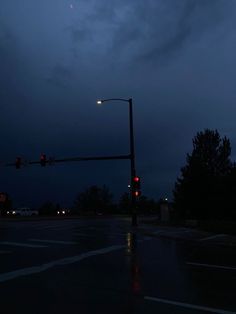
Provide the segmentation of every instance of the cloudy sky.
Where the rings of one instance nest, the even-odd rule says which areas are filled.
[[[141,177],[143,194],[156,199],[165,196],[171,198],[175,180],[180,173],[180,169],[185,163],[186,153],[191,152],[193,135],[206,128],[217,129],[221,135],[229,137],[232,147],[232,159],[236,160],[236,22],[236,0],[61,0],[1,0],[0,21],[0,97],[1,115],[0,191],[8,192],[16,206],[24,205],[37,206],[47,199],[65,205],[72,205],[77,193],[87,186],[94,184],[109,186],[117,198],[126,191],[129,180],[129,161],[95,161],[59,164],[43,168],[39,165],[24,166],[20,170],[3,166],[20,155],[24,161],[38,160],[42,151],[49,157],[58,158],[129,154],[129,143],[128,104],[124,102],[108,102],[100,107],[96,106],[96,98],[133,98],[137,174]]]

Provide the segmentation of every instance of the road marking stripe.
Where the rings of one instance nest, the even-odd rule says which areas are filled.
[[[76,235],[84,237],[94,237],[98,235],[85,234],[83,233],[73,232],[73,235]]]
[[[38,225],[38,229],[41,230],[48,230],[46,229],[55,230],[59,230],[59,229],[63,230],[63,229],[67,230],[68,228],[68,226],[56,226],[51,225],[47,226],[41,226],[43,227],[39,226]]]
[[[170,231],[172,235],[173,232],[174,234],[177,233],[185,233],[192,232],[192,230],[185,230],[181,229],[183,230]]]
[[[205,311],[208,312],[220,314],[235,314],[236,312],[226,311],[227,310],[213,308],[202,306],[191,304],[180,302],[173,301],[165,299],[158,298],[146,296],[143,298],[146,300],[155,301],[161,303],[169,304],[183,307],[188,308]]]
[[[224,266],[220,265],[208,264],[198,263],[190,262],[186,262],[186,264],[196,266],[205,267],[212,268],[216,268],[228,270],[236,270],[236,267]]]
[[[162,230],[161,231],[157,231],[153,232],[152,233],[156,235],[161,234],[165,231]]]
[[[12,253],[12,251],[0,251],[0,254],[8,254]]]
[[[108,234],[104,233],[94,234],[89,234],[74,232],[73,235],[84,237],[96,238],[99,237],[109,237],[111,238],[116,237],[114,238],[121,237],[127,237],[127,233],[106,233]]]
[[[203,238],[198,241],[203,241],[217,238],[218,237],[223,237],[226,235],[224,234],[216,234],[218,235],[211,236],[204,238]]]
[[[38,245],[36,245],[24,243],[14,242],[2,241],[4,242],[0,242],[0,245],[4,245],[15,246],[23,247],[38,248],[44,248],[48,246]]]
[[[52,240],[40,239],[29,239],[29,241],[38,242],[48,243],[57,244],[63,244],[68,245],[77,244],[77,242],[67,241]]]
[[[116,245],[112,246],[96,250],[83,253],[79,255],[64,258],[52,261],[48,263],[42,264],[42,265],[25,268],[10,272],[0,274],[0,282],[5,282],[23,276],[30,275],[42,272],[47,270],[56,266],[67,265],[75,263],[85,259],[91,257],[108,253],[122,249],[126,247],[125,245]]]

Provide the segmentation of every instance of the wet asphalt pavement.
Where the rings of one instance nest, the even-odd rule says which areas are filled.
[[[35,314],[40,313],[48,314],[75,313],[87,314],[94,313],[148,313],[220,313],[225,314],[236,313],[236,257],[234,239],[225,235],[214,235],[187,228],[157,227],[140,224],[138,228],[132,228],[128,219],[100,217],[93,219],[11,220],[0,220],[0,314],[25,313]]]

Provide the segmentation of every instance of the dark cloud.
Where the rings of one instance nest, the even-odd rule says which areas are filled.
[[[71,27],[69,30],[71,31],[72,40],[76,43],[81,43],[81,41],[88,40],[89,36],[90,38],[90,33],[85,31],[85,30],[74,28]]]
[[[14,46],[15,39],[13,34],[7,26],[0,20],[0,48],[1,57],[5,56],[7,53],[9,48],[13,48]]]
[[[74,57],[82,58],[86,55],[92,58],[98,58],[98,64],[106,57],[106,65],[115,69],[120,66],[129,67],[142,67],[145,63],[150,64],[156,63],[165,65],[171,58],[182,54],[190,46],[194,43],[202,40],[206,34],[214,35],[219,29],[223,23],[232,17],[232,13],[235,8],[235,3],[231,0],[227,1],[221,0],[184,0],[180,1],[166,0],[129,1],[121,0],[113,2],[103,0],[98,2],[97,1],[83,2],[86,7],[83,14],[69,28],[73,46],[72,50]]]
[[[220,0],[213,1],[209,0],[187,0],[178,2],[170,0],[166,1],[149,1],[146,3],[138,1],[130,5],[129,12],[124,20],[120,22],[117,29],[113,35],[113,45],[114,51],[124,51],[131,54],[131,58],[135,57],[139,62],[142,60],[159,60],[172,55],[194,41],[199,40],[205,32],[214,32],[215,28],[227,18],[234,6],[233,2]]]
[[[51,72],[50,76],[47,80],[48,82],[53,84],[59,87],[66,87],[68,83],[73,77],[74,75],[72,70],[70,67],[58,64],[55,66],[54,66]]]
[[[14,75],[12,75],[12,70],[17,71],[19,66],[19,59],[17,53],[18,48],[16,43],[16,39],[14,35],[6,25],[0,20],[0,66],[1,70],[0,74],[1,84],[1,90],[5,89],[4,88],[2,84],[6,85],[8,84],[4,84],[4,82],[8,82],[9,84],[9,81],[14,82]]]
[[[14,120],[17,116],[21,117],[22,115],[29,106],[29,103],[27,95],[22,89],[22,85],[24,84],[24,75],[26,75],[27,69],[22,58],[22,53],[19,44],[18,39],[13,30],[2,21],[0,19],[0,99],[1,113],[0,117],[1,127],[7,130],[7,134],[11,137],[13,132],[14,132],[12,128],[8,128],[9,125],[17,125],[20,119],[16,119],[16,123]]]
[[[106,59],[110,64],[114,64],[118,62],[129,62],[136,61],[135,64],[145,61],[159,61],[170,57],[174,54],[179,53],[185,47],[200,39],[207,32],[214,32],[217,27],[229,16],[235,7],[233,1],[215,0],[185,0],[176,2],[172,0],[161,0],[157,1],[151,0],[146,1],[138,0],[134,2],[128,1],[120,0],[113,3],[106,1],[91,1],[87,6],[84,15],[80,16],[76,22],[69,27],[68,31],[70,32],[74,48],[80,51],[87,46],[88,50],[84,50],[84,53],[88,53],[92,56],[102,53],[114,57]]]
[[[41,152],[57,158],[94,155],[125,154],[129,151],[128,107],[126,103],[107,103],[99,108],[94,104],[97,98],[133,98],[137,172],[142,176],[143,193],[158,198],[164,194],[170,197],[175,179],[184,163],[186,154],[191,150],[192,139],[196,132],[206,128],[218,129],[222,135],[226,133],[233,142],[231,149],[235,150],[235,104],[236,96],[234,83],[236,79],[235,66],[235,1],[227,0],[116,0],[85,0],[75,1],[72,10],[67,1],[43,0],[36,3],[26,0],[24,8],[17,0],[5,1],[0,13],[0,81],[1,127],[4,134],[0,161],[12,161],[19,154],[30,160],[38,159]],[[85,185],[105,183],[111,187],[117,195],[126,190],[129,177],[129,161],[109,163],[94,163],[64,164],[51,167],[26,167],[18,172],[14,169],[5,169],[1,174],[0,186],[11,194],[16,201],[25,198],[23,191],[29,191],[33,203],[40,203],[44,196],[56,201],[61,198],[68,202]],[[42,193],[39,201],[38,190]]]
[[[65,32],[68,33],[69,33],[70,36],[72,41],[75,45],[80,44],[83,42],[86,42],[92,40],[92,33],[90,28],[89,27],[89,21],[86,20],[82,22],[75,22],[69,26],[65,28]]]

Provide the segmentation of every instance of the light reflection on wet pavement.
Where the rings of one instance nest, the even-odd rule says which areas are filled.
[[[44,270],[26,275],[20,275],[11,280],[4,280],[0,283],[1,301],[1,314],[10,313],[17,313],[20,308],[26,313],[102,313],[208,313],[214,311],[220,313],[236,313],[236,270],[229,269],[236,265],[235,248],[212,245],[213,238],[205,241],[199,241],[212,235],[182,228],[155,228],[142,225],[137,229],[131,228],[129,222],[121,219],[83,219],[79,220],[39,221],[28,222],[20,221],[0,222],[0,281],[7,273],[37,266],[43,269],[42,265],[50,266]],[[25,244],[25,247],[3,244],[8,242]],[[226,269],[214,268],[208,265],[225,265]],[[40,243],[46,246],[41,248],[37,247]],[[26,247],[30,243],[36,247]],[[59,262],[64,259],[66,263]]]

